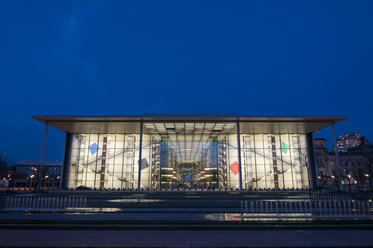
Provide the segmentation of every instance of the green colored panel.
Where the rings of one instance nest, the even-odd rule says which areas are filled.
[[[281,145],[281,151],[286,154],[289,150],[289,144],[285,143],[287,142],[282,142]]]

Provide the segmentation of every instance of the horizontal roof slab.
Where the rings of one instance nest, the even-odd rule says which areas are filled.
[[[316,131],[343,120],[349,118],[345,116],[246,116],[230,114],[175,114],[147,114],[136,116],[32,116],[33,119],[40,121],[65,132],[72,133],[140,133],[140,121],[149,122],[181,122],[185,123],[212,122],[235,122],[240,121],[240,128],[241,133],[308,133]]]

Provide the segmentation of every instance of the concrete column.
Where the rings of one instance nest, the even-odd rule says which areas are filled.
[[[316,161],[313,138],[313,133],[309,133],[308,135],[307,133],[308,154],[309,160],[309,166],[310,180],[310,184],[309,186],[314,190],[318,189],[319,185],[318,176],[318,167]]]
[[[70,167],[71,148],[73,135],[69,133],[66,133],[65,140],[65,144],[63,160],[63,166],[61,170],[60,181],[60,188],[67,188],[68,186],[68,175]]]

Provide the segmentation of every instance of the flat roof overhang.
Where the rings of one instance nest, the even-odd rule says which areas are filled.
[[[142,115],[121,115],[95,116],[89,115],[65,116],[43,115],[32,116],[32,118],[41,122],[46,123],[55,128],[68,133],[140,133],[139,121],[150,122],[235,122],[240,121],[240,133],[310,133],[324,128],[332,124],[348,119],[348,116],[253,116],[230,114],[146,114]]]

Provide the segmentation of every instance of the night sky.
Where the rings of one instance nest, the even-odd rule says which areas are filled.
[[[360,132],[373,142],[372,116],[373,96],[373,1],[314,0],[306,1],[289,0],[203,1],[127,1],[123,0],[113,1],[34,1],[0,0],[0,75],[1,95],[0,150],[13,163],[19,160],[40,160],[44,125],[30,118],[31,115],[68,115],[83,114],[104,115],[156,113],[233,113],[251,115],[349,115],[350,119],[336,125],[337,135],[350,132]],[[49,133],[46,155],[46,160],[62,160],[64,133],[51,128]],[[331,142],[331,127],[315,135],[325,137]]]

